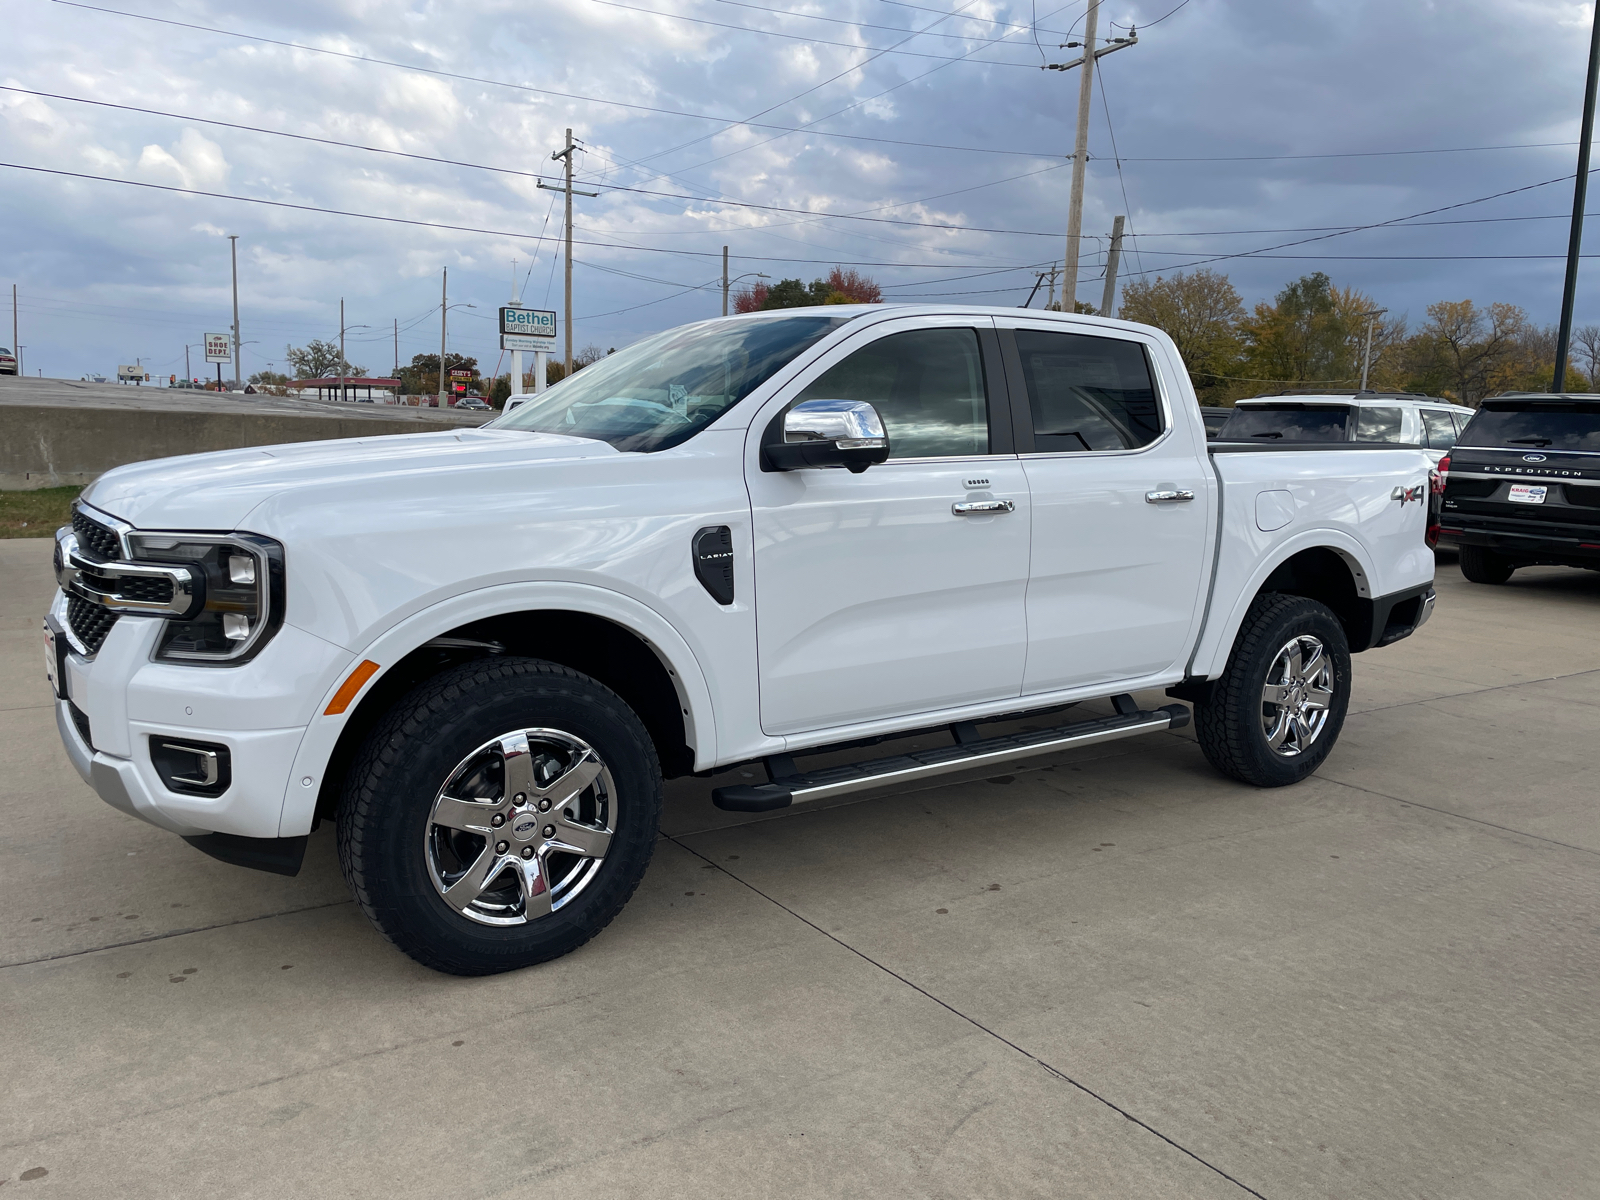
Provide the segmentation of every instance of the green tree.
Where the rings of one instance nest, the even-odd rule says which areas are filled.
[[[1124,285],[1119,317],[1155,326],[1172,337],[1190,373],[1191,380],[1203,403],[1222,399],[1232,393],[1231,377],[1238,372],[1241,349],[1239,326],[1245,315],[1241,298],[1226,275],[1205,269],[1164,278],[1133,280]]]
[[[437,395],[439,388],[439,356],[435,354],[423,354],[415,356],[409,365],[400,370],[401,389],[404,394]],[[471,380],[476,381],[479,374],[478,359],[450,352],[446,358],[446,370],[466,370],[470,372]]]
[[[337,343],[314,338],[303,349],[287,345],[285,352],[287,360],[295,370],[298,378],[309,379],[331,377],[341,375],[363,377],[366,373],[366,367],[352,365],[346,359],[341,370],[341,355]]]
[[[1350,313],[1342,307],[1327,275],[1317,271],[1292,282],[1276,295],[1274,304],[1261,303],[1241,323],[1246,374],[1259,381],[1273,381],[1287,384],[1350,385],[1359,377],[1351,345]]]

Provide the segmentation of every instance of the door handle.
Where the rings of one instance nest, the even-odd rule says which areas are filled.
[[[1146,492],[1145,497],[1147,503],[1156,504],[1183,503],[1192,501],[1195,497],[1195,493],[1190,490],[1178,489],[1176,490],[1161,490]]]
[[[1014,502],[1008,499],[969,501],[953,503],[951,510],[954,515],[960,516],[1010,513],[1014,511]]]

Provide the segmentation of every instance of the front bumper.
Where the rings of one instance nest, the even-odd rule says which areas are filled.
[[[72,765],[101,798],[120,811],[187,838],[215,832],[260,840],[309,833],[311,804],[296,804],[288,823],[302,827],[283,829],[288,792],[315,794],[320,776],[292,777],[309,715],[307,709],[351,661],[349,652],[286,624],[255,659],[235,667],[202,667],[154,662],[151,657],[162,622],[156,618],[123,616],[113,626],[95,656],[65,653],[62,685],[67,697],[55,701],[58,730]],[[218,796],[174,792],[164,784],[151,755],[151,738],[206,742],[226,747],[232,763],[231,783]],[[58,591],[51,615],[64,618],[65,597]]]

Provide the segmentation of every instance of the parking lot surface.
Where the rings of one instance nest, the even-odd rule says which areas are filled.
[[[775,816],[729,815],[709,806],[710,781],[674,781],[653,865],[633,900],[607,932],[569,958],[518,973],[467,981],[426,972],[383,942],[348,898],[325,825],[295,880],[229,867],[112,810],[78,780],[57,741],[37,634],[50,592],[49,541],[0,541],[0,1022],[4,1035],[0,1173],[6,1196],[594,1196],[1572,1197],[1600,1195],[1600,824],[1593,765],[1600,712],[1600,573],[1534,568],[1500,588],[1473,586],[1441,562],[1438,615],[1415,639],[1355,658],[1356,697],[1339,746],[1318,775],[1291,790],[1259,791],[1219,778],[1184,730],[1034,761],[1005,774]]]

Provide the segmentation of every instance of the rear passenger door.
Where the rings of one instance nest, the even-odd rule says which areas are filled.
[[[1012,422],[1033,505],[1033,533],[1026,607],[1029,639],[1023,694],[1118,683],[1161,674],[1181,674],[1208,570],[1213,500],[1203,446],[1188,425],[1174,430],[1170,401],[1153,368],[1150,344],[1132,334],[1113,335],[1103,328],[998,318],[1009,380],[1016,398]]]

